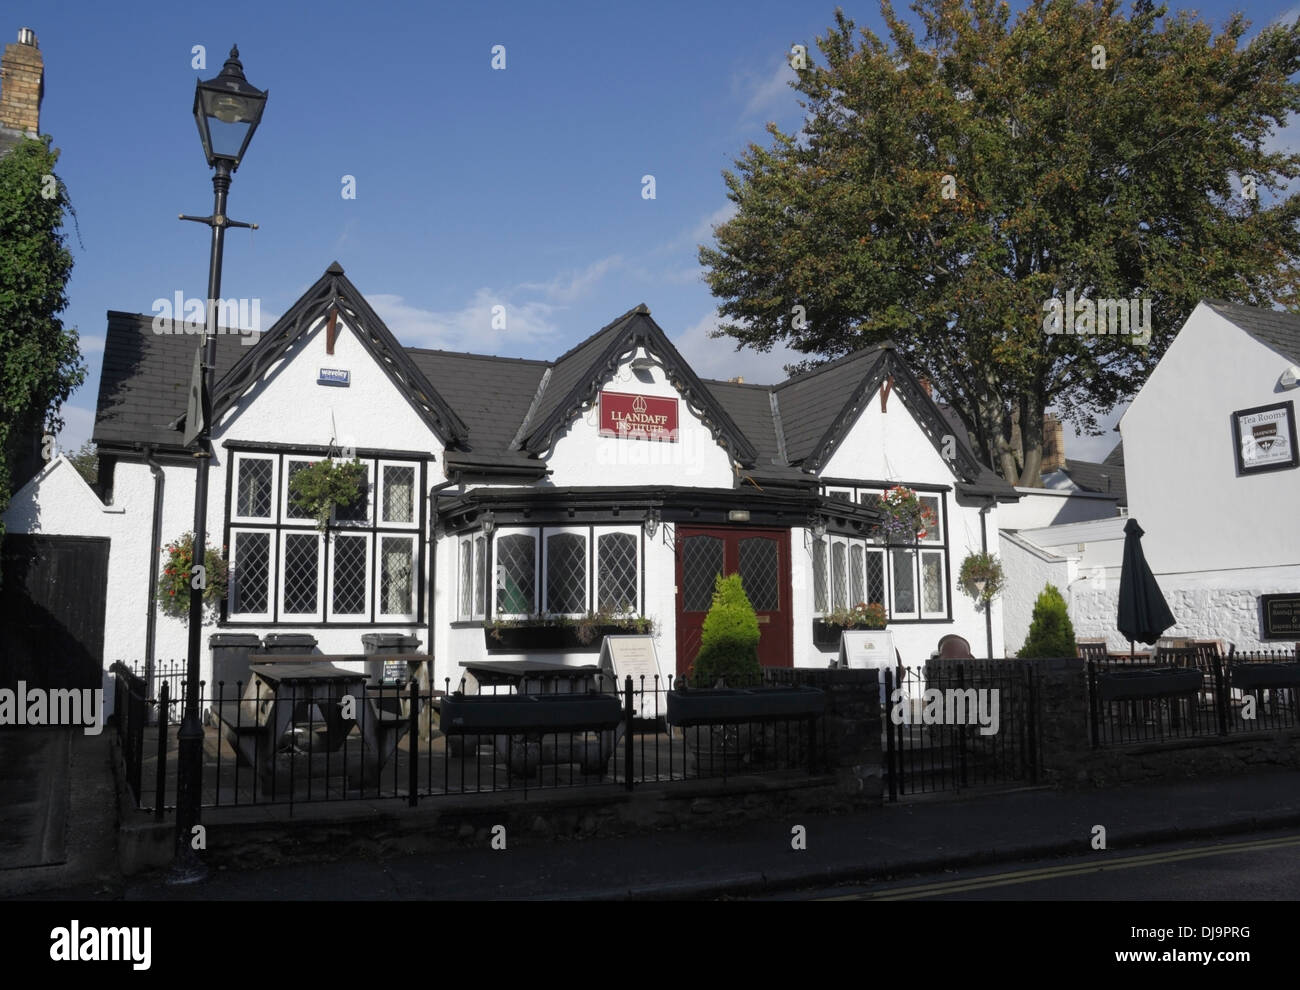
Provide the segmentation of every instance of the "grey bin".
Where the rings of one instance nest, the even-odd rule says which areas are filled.
[[[279,633],[266,635],[263,639],[262,652],[271,655],[318,654],[317,641],[315,637],[309,634],[299,634]]]
[[[221,689],[219,685],[223,682],[226,696],[233,699],[240,683],[247,684],[249,677],[250,653],[256,653],[262,642],[256,634],[219,633],[211,636],[209,642],[212,652],[212,682],[207,693],[214,695]]]
[[[414,636],[394,633],[367,633],[362,635],[363,651],[364,655],[387,654],[413,654],[419,652],[421,641]],[[366,672],[372,684],[378,684],[384,681],[383,670],[384,661],[367,661]],[[406,677],[407,672],[403,671],[402,678]]]

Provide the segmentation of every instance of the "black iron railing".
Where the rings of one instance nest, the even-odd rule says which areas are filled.
[[[883,723],[886,784],[890,801],[902,795],[963,789],[971,787],[1036,782],[1038,769],[1038,688],[1034,665],[1013,659],[969,660],[931,660],[923,667],[898,666],[885,670]]]
[[[611,678],[584,674],[549,682],[532,703],[506,685],[481,686],[481,693],[464,694],[474,683],[444,681],[441,690],[427,691],[414,684],[398,686],[362,684],[326,702],[288,678],[272,693],[258,681],[199,685],[205,732],[202,802],[204,807],[388,799],[416,802],[447,795],[581,787],[632,788],[640,784],[785,771],[820,772],[825,745],[825,719],[820,713],[768,714],[748,697],[741,700],[760,709],[669,722],[670,707],[680,711],[681,691],[674,699],[671,681],[656,677],[613,683]],[[158,697],[128,665],[116,664],[115,701],[127,775],[137,806],[161,813],[174,807],[176,792],[176,716],[158,719],[158,711],[182,711],[184,680],[175,692],[166,673],[155,675]],[[747,695],[798,684],[797,671],[771,671]],[[561,727],[548,725],[531,710],[539,707],[554,715]],[[693,703],[720,692],[685,692]],[[590,725],[583,722],[587,708],[593,713]]]
[[[1093,747],[1099,747],[1182,738],[1287,729],[1298,727],[1297,696],[1300,692],[1300,664],[1291,650],[1231,652],[1225,659],[1212,647],[1161,650],[1153,656],[1090,658],[1088,662],[1089,710]]]

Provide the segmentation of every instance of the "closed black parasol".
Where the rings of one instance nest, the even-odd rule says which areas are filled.
[[[1130,518],[1125,525],[1125,539],[1119,591],[1117,629],[1132,643],[1136,640],[1152,646],[1165,631],[1176,622],[1145,559],[1141,539],[1144,531],[1134,519]]]

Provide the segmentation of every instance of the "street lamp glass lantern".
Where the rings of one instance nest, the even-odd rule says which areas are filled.
[[[236,170],[259,123],[269,94],[252,86],[245,79],[237,47],[233,47],[221,73],[215,78],[197,83],[193,110],[208,165],[213,168],[219,160],[228,162],[232,172]]]

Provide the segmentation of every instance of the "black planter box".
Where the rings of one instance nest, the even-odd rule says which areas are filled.
[[[1236,663],[1229,665],[1230,681],[1232,687],[1247,690],[1263,688],[1300,686],[1300,663],[1291,663]]]
[[[766,719],[798,718],[824,714],[826,706],[826,697],[822,689],[800,686],[790,687],[743,689],[711,689],[669,692],[667,696],[667,722],[675,726],[710,725],[758,721]]]
[[[484,628],[485,643],[489,652],[525,653],[540,650],[567,650],[571,652],[598,651],[605,635],[627,634],[629,630],[613,625],[597,626],[590,642],[584,643],[579,639],[578,630],[571,626],[535,625],[505,627],[500,629]]]
[[[1202,689],[1203,674],[1197,670],[1176,669],[1172,670],[1143,670],[1110,672],[1099,676],[1097,682],[1099,696],[1102,701],[1133,700],[1192,693]]]
[[[453,694],[442,699],[440,728],[446,734],[472,734],[558,732],[614,729],[622,719],[622,709],[617,696],[601,694],[487,695],[465,695]]]
[[[814,645],[818,647],[838,647],[843,629],[839,626],[830,625],[821,619],[813,619],[812,637]]]

